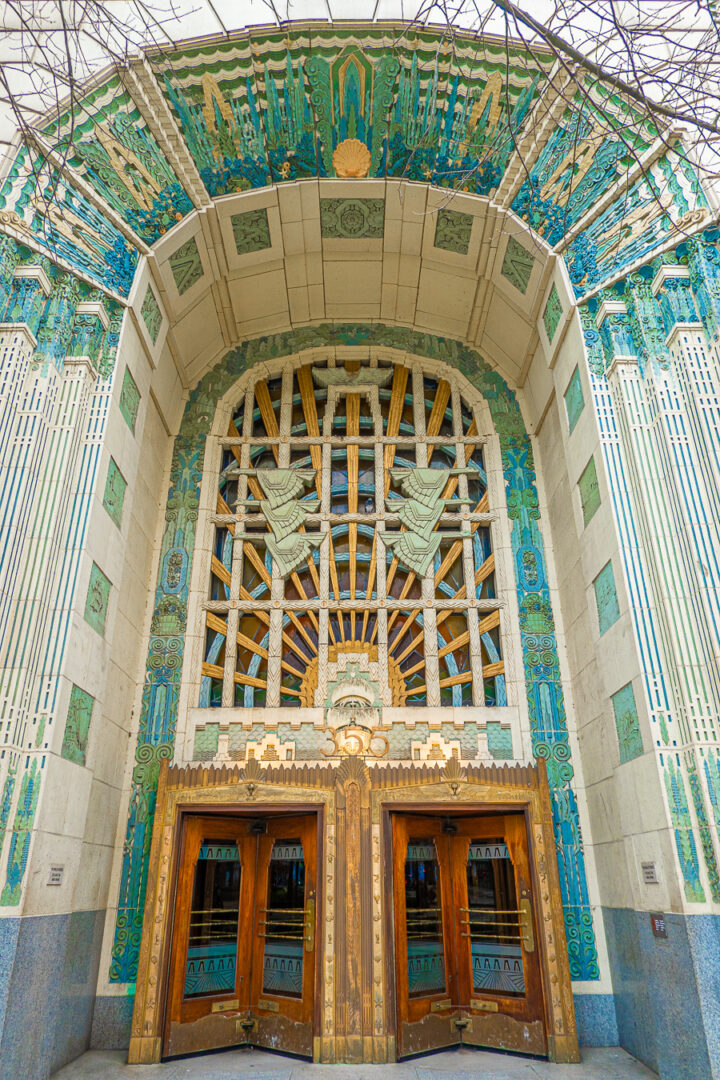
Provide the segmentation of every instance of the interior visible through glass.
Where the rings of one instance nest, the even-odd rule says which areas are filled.
[[[210,839],[203,839],[196,865],[193,887],[184,993],[185,999],[231,992],[235,989],[240,886],[242,869],[237,844],[233,841]]]
[[[305,866],[302,844],[299,839],[284,839],[274,841],[269,867],[267,903],[261,922],[261,932],[265,940],[263,976],[263,992],[292,997],[302,997],[305,893]]]
[[[405,890],[409,997],[421,997],[443,992],[445,988],[445,963],[442,924],[440,879],[436,848],[433,839],[411,838],[408,844],[405,866]]]
[[[474,840],[470,843],[467,866],[468,910],[465,914],[464,926],[470,934],[473,990],[482,993],[496,993],[506,996],[522,996],[525,991],[520,922],[513,867],[506,843],[502,839],[494,840]]]

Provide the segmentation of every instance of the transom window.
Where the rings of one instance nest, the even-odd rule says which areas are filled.
[[[334,684],[349,671],[375,685],[385,706],[505,705],[506,699],[484,446],[472,408],[449,382],[400,364],[353,360],[337,365],[320,360],[255,383],[237,402],[222,449],[206,605],[200,705],[208,707],[323,707]]]

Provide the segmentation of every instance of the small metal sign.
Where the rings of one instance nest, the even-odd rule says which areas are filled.
[[[58,886],[62,885],[64,870],[64,865],[50,865],[47,883],[48,886]]]
[[[475,999],[471,999],[470,1005],[472,1009],[487,1012],[498,1012],[498,1005],[497,1001],[491,1000]]]
[[[644,884],[659,884],[659,877],[656,864],[653,860],[649,862],[641,862],[641,868],[642,880]]]
[[[259,998],[258,1000],[257,1009],[272,1012],[279,1012],[280,1007],[278,1002],[263,998]]]
[[[667,931],[666,916],[662,913],[650,913],[650,920],[653,936],[658,939],[667,939],[668,935]]]
[[[237,1011],[239,1008],[239,1002],[238,998],[233,1000],[216,1002],[213,1002],[211,1011],[214,1013],[221,1013],[231,1011]]]

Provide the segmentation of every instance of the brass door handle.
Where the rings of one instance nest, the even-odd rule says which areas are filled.
[[[520,901],[520,912],[519,919],[521,935],[526,953],[532,953],[535,949],[535,945],[531,905],[529,898],[522,898]]]
[[[304,910],[304,944],[306,953],[314,951],[315,932],[315,899],[312,897],[307,900]]]

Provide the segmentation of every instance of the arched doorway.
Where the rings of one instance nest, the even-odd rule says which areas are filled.
[[[172,879],[148,891],[144,933],[161,934],[167,993],[153,1004],[155,1035],[138,1032],[130,1053],[133,1061],[247,1042],[330,1060],[387,1060],[460,1042],[572,1059],[576,1046],[569,992],[553,998],[553,980],[569,978],[563,931],[559,887],[537,893],[547,869],[551,814],[545,769],[467,767],[493,723],[501,727],[511,708],[526,713],[516,575],[508,551],[510,534],[502,448],[487,404],[467,380],[447,366],[358,347],[318,349],[252,369],[224,393],[204,445],[191,569],[167,549],[155,625],[160,630],[183,576],[191,580],[178,725],[196,760],[209,730],[221,731],[236,768],[171,772],[161,790],[150,875],[164,858]],[[138,983],[161,977],[144,938]],[[142,988],[136,1004],[136,1023],[148,1009]],[[505,667],[504,641],[517,669]]]

